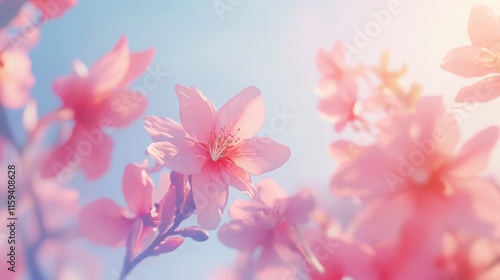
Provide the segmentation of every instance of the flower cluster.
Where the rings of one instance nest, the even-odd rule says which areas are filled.
[[[457,117],[448,111],[441,95],[426,95],[420,83],[402,83],[408,66],[393,70],[390,66],[390,52],[381,53],[380,65],[350,64],[346,58],[346,47],[340,41],[329,51],[320,50],[315,61],[320,78],[315,90],[318,95],[317,112],[332,125],[336,137],[326,149],[336,166],[324,188],[331,196],[323,197],[320,186],[310,186],[290,195],[272,178],[274,170],[286,167],[293,151],[287,146],[269,137],[257,137],[266,119],[265,101],[269,93],[252,86],[244,88],[218,109],[198,88],[177,84],[169,93],[178,97],[179,119],[168,112],[163,116],[145,115],[143,133],[152,140],[140,147],[130,147],[130,154],[138,154],[137,163],[124,164],[120,197],[105,197],[83,203],[86,190],[67,186],[80,173],[94,185],[110,170],[114,141],[107,131],[117,128],[126,128],[147,113],[148,99],[131,85],[144,74],[153,61],[155,50],[131,51],[126,37],[120,38],[114,48],[88,68],[82,61],[74,61],[72,74],[55,78],[52,88],[61,106],[42,116],[38,117],[37,102],[30,94],[35,82],[28,53],[38,42],[42,25],[62,17],[76,4],[76,0],[32,1],[16,4],[0,2],[0,7],[8,17],[0,23],[0,167],[21,170],[14,179],[2,172],[0,179],[17,184],[17,190],[1,188],[0,199],[12,202],[17,197],[15,213],[21,217],[17,223],[16,261],[0,271],[0,279],[101,279],[102,261],[83,246],[79,239],[110,248],[124,248],[123,266],[117,278],[124,279],[146,259],[179,250],[186,239],[202,242],[209,240],[209,231],[218,229],[216,236],[222,245],[238,251],[236,263],[214,273],[211,279],[365,279],[500,279],[500,186],[498,175],[487,173],[500,133],[498,125],[483,127],[472,137],[463,137]],[[487,102],[497,97],[500,91],[500,19],[487,7],[476,5],[472,7],[468,30],[472,45],[451,50],[441,65],[444,70],[466,78],[484,77],[478,83],[462,88],[454,100],[459,103]],[[22,109],[25,141],[17,142],[5,118],[4,110]],[[6,220],[12,211],[10,204],[0,207],[0,217]],[[230,199],[230,186],[247,197]],[[352,210],[348,215],[339,209],[344,206]],[[254,183],[254,176],[268,175]],[[14,250],[1,243],[0,250]],[[112,178],[115,189],[121,183]],[[12,234],[3,228],[0,234]]]

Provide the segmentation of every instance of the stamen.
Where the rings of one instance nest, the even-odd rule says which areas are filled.
[[[233,135],[226,130],[226,127],[221,127],[219,131],[215,133],[211,132],[209,134],[209,141],[208,141],[210,156],[213,161],[217,161],[219,158],[224,157],[228,149],[234,146],[241,138],[235,140]],[[237,131],[240,131],[240,128],[237,128]]]
[[[480,58],[483,60],[474,64],[478,65],[487,65],[493,67],[500,67],[500,51],[497,47],[494,47],[490,48],[482,48],[480,55]]]

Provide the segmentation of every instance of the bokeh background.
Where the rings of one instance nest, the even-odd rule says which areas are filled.
[[[357,28],[364,29],[367,23],[373,20],[372,13],[385,9],[392,0],[312,0],[308,1],[224,0],[219,2],[238,4],[220,16],[214,6],[217,1],[209,0],[175,1],[154,1],[82,0],[62,18],[50,22],[42,27],[41,40],[31,53],[36,83],[31,96],[38,101],[41,116],[61,106],[51,88],[54,78],[71,72],[73,60],[78,59],[90,65],[112,48],[121,36],[128,37],[132,51],[137,51],[153,47],[157,51],[151,68],[170,73],[159,82],[157,88],[146,93],[149,103],[146,115],[166,116],[178,120],[178,104],[172,87],[178,83],[198,87],[218,107],[249,84],[260,88],[267,108],[267,120],[263,128],[270,128],[270,120],[277,117],[276,113],[285,111],[294,116],[282,129],[272,131],[273,137],[291,148],[293,156],[283,167],[266,175],[275,179],[291,194],[304,187],[313,188],[319,202],[342,219],[347,220],[353,208],[350,203],[337,200],[328,192],[328,182],[335,167],[327,152],[329,143],[344,135],[335,135],[330,124],[322,120],[316,110],[317,98],[314,89],[319,77],[315,67],[315,60],[319,48],[330,49],[338,39],[352,45]],[[454,108],[453,99],[458,89],[475,81],[457,77],[440,69],[440,62],[447,52],[456,47],[469,44],[467,25],[471,4],[482,3],[500,12],[500,2],[496,0],[473,1],[467,0],[399,0],[402,12],[392,18],[360,53],[352,56],[353,63],[362,62],[368,65],[377,65],[382,51],[390,50],[393,67],[397,68],[406,62],[409,68],[407,83],[415,81],[423,85],[425,94],[444,94],[447,107]],[[214,230],[208,242],[198,243],[188,240],[177,250],[169,254],[148,259],[132,271],[130,279],[205,279],[217,270],[234,263],[237,251],[221,245]],[[125,206],[121,188],[122,171],[127,163],[140,162],[145,158],[144,151],[151,140],[143,128],[142,119],[138,119],[129,128],[111,131],[115,144],[110,171],[100,180],[89,182],[79,173],[68,185],[81,191],[79,202],[82,207],[94,199],[108,197]],[[480,105],[473,111],[462,116],[463,136],[469,136],[500,119],[500,100]],[[113,249],[96,246],[84,241],[86,246],[103,262],[103,279],[115,279],[120,271],[125,249]],[[8,119],[18,142],[23,142],[26,136],[21,128],[21,111],[7,111]],[[498,147],[489,168],[491,173],[500,171],[500,151]],[[228,206],[235,198],[245,198],[232,190]],[[187,222],[195,225],[195,217]]]

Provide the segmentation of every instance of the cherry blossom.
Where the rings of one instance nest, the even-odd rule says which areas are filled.
[[[144,225],[150,229],[156,225],[157,215],[156,209],[153,204],[153,196],[154,188],[153,181],[146,172],[147,160],[141,164],[129,164],[125,169],[122,184],[122,188],[127,205],[127,209],[121,207],[113,201],[109,199],[102,199],[94,201],[85,207],[80,214],[79,219],[82,234],[91,241],[98,244],[116,247],[124,245],[127,237],[134,223],[137,219],[141,219]],[[163,181],[161,185],[164,187],[170,185],[170,181]]]
[[[477,77],[483,77],[492,74],[496,74],[500,73],[500,65],[498,64],[500,49],[500,32],[498,31],[500,27],[500,19],[491,9],[482,5],[474,5],[471,10],[468,28],[468,32],[472,45],[457,48],[448,53],[441,66],[445,70],[466,78]],[[466,86],[459,91],[455,99],[458,102],[487,102],[497,97],[500,80],[500,76],[496,75],[486,78],[470,86]]]
[[[37,43],[39,35],[37,30],[31,31],[28,36],[19,39],[10,35],[9,31],[15,29],[24,28],[27,23],[25,19],[33,16],[33,12],[28,9],[21,8],[16,16],[2,29],[0,29],[0,105],[10,109],[18,109],[27,103],[30,96],[30,92],[35,83],[35,79],[31,70],[32,65],[31,60],[28,55],[29,50]]]
[[[244,251],[253,252],[260,248],[261,252],[257,257],[255,268],[259,274],[272,275],[278,275],[286,272],[289,268],[289,264],[293,264],[299,260],[299,256],[306,260],[312,267],[320,272],[325,270],[311,251],[297,225],[307,223],[310,212],[315,208],[315,203],[310,192],[305,190],[289,198],[284,190],[271,179],[265,179],[259,182],[257,197],[252,201],[236,200],[230,209],[229,215],[234,219],[220,228],[219,233],[220,240],[227,246]]]
[[[150,156],[160,164],[177,172],[192,176],[192,186],[200,225],[208,229],[215,229],[219,225],[228,197],[228,184],[252,197],[256,194],[251,181],[251,175],[259,175],[273,170],[284,164],[290,156],[290,150],[285,146],[269,138],[263,138],[253,137],[263,124],[265,115],[265,110],[260,91],[254,87],[248,87],[232,98],[218,111],[215,107],[198,89],[177,85],[175,89],[179,101],[181,124],[169,119],[154,117],[146,118],[146,129],[155,143],[151,144],[147,149]]]
[[[69,112],[75,123],[72,133],[68,140],[54,150],[45,163],[42,170],[42,176],[51,177],[66,174],[80,167],[88,179],[95,179],[103,175],[109,167],[113,141],[104,130],[114,127],[126,127],[144,112],[148,101],[139,93],[129,88],[131,82],[144,73],[151,62],[154,52],[150,50],[130,54],[126,38],[121,38],[113,50],[98,61],[94,66],[89,69],[81,62],[76,62],[74,66],[75,73],[69,76],[57,78],[53,86],[54,90],[61,99],[63,104],[59,112]]]
[[[358,100],[358,85],[356,79],[364,73],[361,67],[355,68],[348,65],[345,54],[345,46],[340,42],[336,44],[331,52],[326,52],[322,50],[318,54],[316,62],[317,68],[322,77],[316,88],[317,93],[322,97],[319,102],[318,109],[327,119],[334,122],[336,132],[341,132],[348,123],[359,120],[360,116],[361,104]]]

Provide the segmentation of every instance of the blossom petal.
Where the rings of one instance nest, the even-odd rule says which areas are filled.
[[[29,99],[30,91],[35,82],[34,78],[31,71],[31,62],[27,54],[18,50],[8,50],[0,53],[0,64],[4,64],[0,68],[0,105],[7,107],[5,108],[15,109],[19,108],[25,104]]]
[[[485,236],[490,238],[493,230],[495,238],[500,236],[500,225],[498,221],[498,214],[500,203],[500,194],[499,190],[500,186],[494,179],[488,178],[473,178],[469,179],[460,179],[453,182],[455,187],[460,191],[457,194],[459,199],[450,200],[450,205],[445,206],[447,217],[445,218],[453,222],[455,227],[460,227],[465,228],[477,234],[485,234]]]
[[[250,226],[242,221],[236,220],[223,225],[218,232],[218,236],[221,242],[226,246],[240,250],[248,251],[253,250],[262,245],[270,238],[270,231],[268,230],[252,226]]]
[[[409,153],[407,143],[415,142],[415,149],[423,150],[427,157],[428,161],[444,156],[450,156],[453,154],[460,137],[460,131],[456,117],[452,114],[446,111],[442,96],[427,96],[421,98],[417,104],[415,113],[408,115],[402,118],[399,117],[393,118],[394,124],[402,129],[390,129],[386,135],[393,134],[394,138],[387,144],[394,157],[397,155],[405,155]]]
[[[441,67],[445,70],[460,76],[468,78],[473,77],[481,77],[487,75],[491,73],[499,73],[500,69],[491,64],[490,61],[486,60],[482,56],[483,52],[487,51],[479,47],[467,46],[463,47],[457,48],[448,53],[442,62]]]
[[[433,222],[438,225],[437,229],[443,231],[447,230],[454,231],[466,231],[473,234],[487,237],[491,237],[495,230],[499,233],[500,225],[498,222],[498,215],[494,215],[499,211],[500,195],[498,191],[498,184],[489,180],[481,178],[450,179],[454,189],[453,196],[440,199],[429,195],[425,204],[425,209],[418,209],[418,219],[426,215],[429,225]]]
[[[229,209],[229,215],[232,219],[237,220],[245,220],[250,221],[255,213],[261,211],[266,210],[267,206],[261,202],[257,200],[253,200],[247,201],[249,200],[236,199],[231,205]]]
[[[346,78],[338,82],[335,92],[324,98],[320,99],[318,106],[318,110],[324,118],[335,123],[336,123],[336,131],[338,132],[342,131],[348,122],[355,119],[354,109],[358,96],[358,87],[354,79]]]
[[[320,280],[343,279],[341,278],[349,279],[349,277],[353,279],[377,279],[377,272],[374,265],[373,257],[367,253],[369,251],[353,241],[330,238],[317,229],[313,236],[309,236],[308,240],[311,240],[311,247],[325,269],[323,274],[313,269],[310,274],[311,279]]]
[[[476,4],[472,6],[468,26],[468,33],[471,41],[474,46],[488,47],[492,40],[500,38],[500,20],[498,16],[489,8],[485,6]]]
[[[79,215],[79,223],[82,234],[89,240],[97,244],[113,247],[118,247],[123,245],[133,224],[134,220],[125,218],[125,211],[113,201],[108,199],[102,199],[93,202],[86,206]]]
[[[267,243],[262,249],[262,251],[254,266],[255,274],[255,279],[297,279],[297,272],[291,264],[298,264],[302,259],[300,255],[280,244],[272,243]],[[284,261],[282,257],[285,253],[287,257]]]
[[[229,161],[225,165],[226,170],[229,177],[229,185],[233,186],[251,198],[254,198],[256,193],[256,188],[252,183],[251,178],[249,173],[243,169],[237,166],[233,163]]]
[[[138,216],[149,213],[152,205],[153,193],[154,188],[152,180],[145,170],[147,166],[147,160],[142,165],[134,164],[128,164],[125,168],[122,181],[122,187],[126,202],[129,210]]]
[[[264,203],[268,208],[273,208],[276,200],[281,199],[287,198],[288,194],[284,191],[282,187],[277,184],[273,179],[268,178],[261,180],[258,184],[258,199]]]
[[[466,103],[483,102],[487,102],[496,98],[500,95],[500,76],[494,76],[492,77],[488,77],[470,86],[462,87],[455,98],[455,102]]]
[[[331,57],[329,53],[324,50],[320,49],[316,58],[316,67],[320,74],[324,76],[335,76],[338,72],[337,68],[333,62]]]
[[[171,184],[170,178],[170,174],[166,172],[161,172],[160,177],[158,185],[154,191],[153,198],[153,202],[157,203],[161,201],[167,193],[170,188]]]
[[[136,78],[142,75],[147,69],[151,63],[153,59],[155,53],[155,49],[150,49],[145,51],[133,53],[129,55],[129,66],[125,74],[120,82],[120,86],[127,86]]]
[[[187,137],[187,134],[181,124],[180,124],[169,118],[165,118],[154,116],[147,116],[144,120],[144,126],[146,130],[154,142],[159,142],[164,141],[170,138],[177,137]]]
[[[216,131],[218,132],[224,130],[235,139],[243,140],[254,136],[259,131],[263,124],[265,119],[265,107],[258,88],[251,86],[246,88],[226,102],[220,109],[216,121]]]
[[[223,175],[219,167],[215,163],[204,167],[202,172],[192,176],[192,187],[193,195],[198,215],[197,219],[200,226],[209,230],[216,229],[221,221],[223,212],[228,200],[228,188],[229,182],[227,177]]]
[[[337,169],[332,178],[331,183],[331,189],[334,194],[343,197],[347,196],[349,197],[358,196],[363,197],[377,194],[390,192],[398,181],[390,178],[397,178],[401,177],[397,167],[398,161],[390,158],[384,150],[378,147],[369,147],[360,155],[354,160],[343,165],[342,168]],[[373,164],[375,162],[378,164]]]
[[[330,77],[325,77],[320,80],[315,88],[315,91],[319,97],[325,98],[331,96],[337,92],[338,86],[338,81],[335,80]]]
[[[96,93],[102,93],[107,92],[118,86],[126,74],[130,64],[129,54],[128,41],[125,37],[122,37],[111,51],[100,59],[90,70],[88,78],[93,83],[93,88]]]
[[[334,46],[331,52],[327,52],[320,50],[316,59],[316,66],[319,72],[324,76],[331,76],[335,78],[340,78],[340,76],[345,69],[346,65],[345,45],[339,41]]]
[[[210,133],[213,133],[217,112],[217,110],[210,100],[205,97],[199,89],[192,87],[186,87],[179,84],[175,86],[175,91],[179,101],[179,107],[180,117],[182,125],[186,131],[191,137],[199,142],[207,144],[210,139]]]
[[[99,121],[106,120],[110,122],[109,126],[121,128],[127,126],[145,112],[147,107],[147,98],[140,93],[131,91],[124,91],[122,92],[117,92],[107,95],[104,100],[93,108],[95,117]]]
[[[352,112],[353,105],[354,104],[350,102],[343,99],[341,95],[336,93],[328,97],[320,99],[318,106],[318,110],[323,114],[326,119],[333,121],[338,121],[348,119]]]
[[[72,135],[68,141],[54,150],[45,161],[41,168],[41,173],[43,177],[49,177],[62,176],[81,168],[87,179],[92,180],[96,179],[103,175],[108,170],[110,163],[113,144],[112,139],[104,132],[96,128],[83,126],[77,124],[73,130]]]
[[[291,153],[288,147],[277,142],[270,138],[249,138],[240,143],[236,150],[230,153],[229,157],[236,165],[244,169],[254,175],[259,175],[273,170],[283,165],[290,157]]]
[[[364,211],[361,212],[353,222],[350,229],[356,238],[369,244],[380,244],[388,241],[397,239],[405,222],[409,221],[411,217],[415,214],[414,205],[415,204],[411,196],[403,193],[398,193],[394,192],[373,201],[372,201],[366,205]]]
[[[309,190],[303,190],[298,193],[292,197],[285,199],[281,199],[277,200],[279,205],[283,212],[282,213],[283,217],[291,224],[300,224],[305,223],[309,220],[309,215],[316,205],[316,203],[312,194]]]
[[[452,174],[460,178],[464,178],[476,176],[488,166],[488,162],[499,136],[499,131],[498,127],[490,127],[483,130],[477,134],[464,144],[460,152],[452,164],[451,169]]]
[[[162,142],[157,142],[148,146],[147,151],[151,157],[161,164],[168,168],[183,174],[188,175],[199,173],[202,169],[207,160],[206,150],[197,142],[190,138],[184,137],[175,137]]]
[[[74,74],[66,76],[56,78],[52,86],[53,90],[61,100],[64,107],[68,107],[72,108],[76,107],[80,103],[89,100],[92,96],[92,91],[90,83],[87,82],[85,78],[83,78],[76,73],[72,73]],[[76,63],[80,67],[84,67],[83,63]]]
[[[354,159],[362,150],[362,148],[353,143],[349,141],[344,140],[340,140],[331,144],[329,149],[330,155],[336,163],[341,164],[342,164]]]

